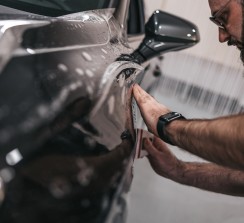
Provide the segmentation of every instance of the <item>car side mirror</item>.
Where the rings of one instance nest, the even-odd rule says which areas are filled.
[[[148,21],[145,26],[145,37],[137,50],[133,53],[133,57],[140,63],[142,63],[152,58],[164,53],[171,51],[176,51],[188,48],[193,46],[200,41],[200,37],[198,29],[194,24],[186,20],[162,11],[157,10],[153,14]]]

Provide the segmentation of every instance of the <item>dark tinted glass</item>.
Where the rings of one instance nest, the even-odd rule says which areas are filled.
[[[0,0],[0,4],[13,8],[33,13],[42,15],[51,16],[57,16],[74,13],[84,11],[107,8],[115,8],[117,4],[118,0]]]

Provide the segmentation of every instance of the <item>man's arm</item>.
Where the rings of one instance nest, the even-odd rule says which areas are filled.
[[[172,154],[163,141],[158,138],[155,138],[152,144],[147,138],[144,142],[144,149],[146,149],[149,154],[148,158],[155,172],[162,176],[182,184],[214,192],[219,193],[235,196],[244,196],[244,172],[223,167],[210,163],[196,163],[184,162],[179,160]]]
[[[219,166],[215,164],[209,163],[184,163],[183,174],[179,177],[178,182],[186,185],[195,187],[209,191],[235,196],[244,196],[244,172]]]
[[[173,143],[181,148],[201,157],[212,162],[233,168],[244,169],[244,115],[237,115],[228,117],[210,120],[175,120],[166,127],[166,134]],[[149,131],[158,136],[157,130],[156,128],[159,117],[171,111],[168,108],[158,102],[137,85],[133,86],[133,93],[139,107],[144,120],[148,127]]]
[[[166,133],[172,141],[176,145],[186,150],[212,162],[222,165],[228,166],[234,168],[244,169],[244,115],[236,115],[232,116],[209,120],[196,120],[176,121],[169,124],[166,129]]]

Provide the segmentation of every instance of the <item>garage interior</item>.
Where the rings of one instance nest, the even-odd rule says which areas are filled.
[[[159,9],[176,15],[194,22],[199,28],[201,37],[201,41],[195,47],[175,53],[166,54],[161,62],[161,68],[163,75],[161,79],[157,90],[154,95],[156,99],[172,109],[172,110],[180,112],[188,118],[211,118],[223,115],[232,114],[241,111],[244,105],[243,88],[244,81],[243,76],[243,66],[240,60],[239,52],[233,47],[228,47],[227,44],[222,44],[218,42],[218,28],[209,22],[210,11],[208,1],[196,0],[195,1],[189,0],[182,1],[174,0],[145,0],[148,16],[150,16],[154,9]],[[242,223],[244,218],[243,208],[244,202],[243,198],[229,196],[212,193],[190,187],[184,186],[163,178],[155,174],[146,158],[135,161],[134,172],[134,180],[133,180],[128,213],[128,223],[134,223],[138,222],[143,223],[178,223],[182,222],[195,223],[214,223],[218,222],[227,223]],[[199,161],[200,159],[175,147],[171,147],[172,151],[176,154],[179,159],[190,161]],[[187,97],[177,91],[177,86],[183,83],[188,89],[185,93]],[[211,102],[202,100],[208,93],[214,98]]]

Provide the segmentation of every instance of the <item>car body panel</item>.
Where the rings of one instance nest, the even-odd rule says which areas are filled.
[[[1,222],[81,222],[103,222],[112,211],[113,204],[122,199],[124,192],[128,190],[132,177],[132,167],[134,156],[134,144],[129,141],[122,142],[120,138],[121,133],[126,129],[133,131],[133,126],[131,106],[131,86],[142,73],[143,67],[133,62],[127,61],[116,61],[121,54],[129,54],[133,51],[124,40],[120,25],[113,15],[114,9],[99,10],[84,12],[53,18],[33,15],[29,16],[12,14],[2,15],[1,23],[3,32],[0,38],[0,44],[5,45],[6,52],[1,52],[0,96],[1,108],[0,127],[0,145],[1,169],[0,174],[7,189],[0,213]],[[122,212],[118,212],[109,219],[119,218]]]
[[[39,140],[28,135],[34,132],[45,124],[48,125],[64,108],[80,98],[85,98],[86,104],[90,104],[90,108],[86,107],[87,110],[91,110],[94,105],[98,106],[96,101],[101,101],[101,89],[103,89],[107,80],[115,80],[122,73],[130,68],[137,70],[142,70],[143,68],[136,64],[129,62],[114,62],[121,53],[125,54],[132,53],[131,49],[124,45],[119,39],[116,24],[112,14],[111,10],[101,10],[98,12],[88,12],[70,15],[65,18],[52,19],[43,21],[23,20],[14,24],[14,20],[6,20],[4,27],[8,26],[5,32],[14,32],[15,28],[19,34],[22,28],[27,31],[23,32],[23,40],[20,45],[8,53],[13,56],[1,73],[1,102],[9,112],[3,112],[1,119],[1,134],[0,141],[2,149],[1,152],[11,151],[11,148],[20,147],[30,147]],[[72,42],[67,40],[68,36],[61,34],[66,33],[73,36]],[[0,40],[4,42],[5,34]],[[20,74],[16,76],[15,70]],[[14,85],[15,82],[22,84]],[[27,21],[27,25],[22,26]],[[27,144],[22,145],[22,141]],[[25,98],[24,102],[20,99]],[[7,25],[11,22],[11,26]],[[120,86],[125,85],[120,83]]]
[[[142,40],[144,36],[144,21],[143,2],[139,0],[118,1],[116,9],[108,8],[82,12],[54,17],[42,16],[12,9],[6,10],[6,6],[0,7],[0,46],[3,50],[0,54],[0,221],[4,223],[52,222],[67,223],[84,222],[95,223],[99,222],[116,223],[125,222],[126,217],[127,195],[130,187],[133,174],[133,164],[136,154],[136,133],[135,128],[142,127],[142,119],[139,114],[132,96],[132,87],[135,82],[141,84],[151,93],[158,82],[158,67],[154,62],[149,70],[148,60],[141,65],[134,56],[135,48],[144,44]],[[126,140],[122,139],[121,135],[126,130],[131,133]],[[155,68],[154,77],[149,80],[143,81],[149,74]],[[131,33],[127,33],[127,17],[132,24],[129,29]],[[138,8],[138,13],[132,13]],[[160,54],[156,52],[155,56]]]

